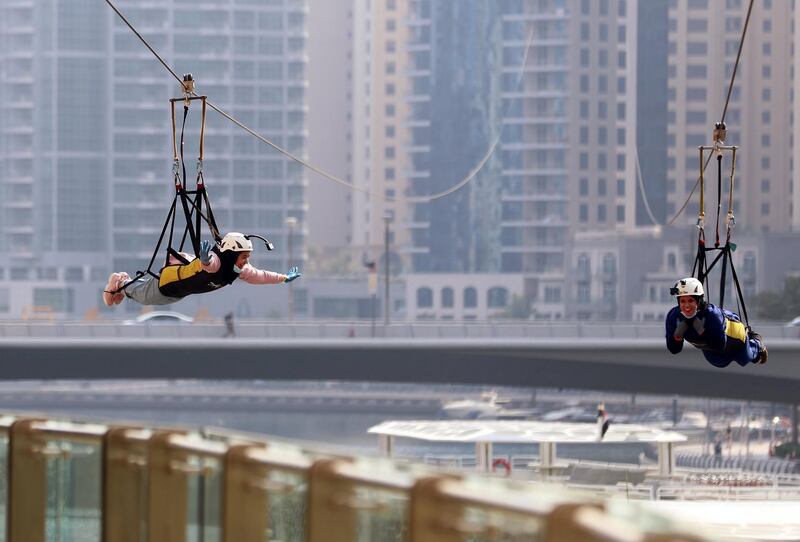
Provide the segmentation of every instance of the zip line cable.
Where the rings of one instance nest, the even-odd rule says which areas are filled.
[[[754,0],[750,0],[746,17],[738,47],[737,54],[732,73],[720,122],[724,122],[738,69],[747,31],[751,16]],[[686,200],[676,214],[665,224],[658,223],[653,214],[650,208],[644,188],[644,181],[641,177],[641,168],[639,163],[638,150],[635,149],[636,156],[637,170],[640,177],[639,187],[642,193],[643,200],[650,219],[655,225],[662,226],[669,226],[673,224],[684,211],[699,185],[701,176],[699,176]],[[714,153],[711,153],[702,168],[703,174]]]
[[[739,44],[736,60],[734,64],[733,70],[722,115],[720,122],[724,123],[733,87],[737,72],[740,59],[743,49],[746,34],[751,16],[754,0],[750,0],[741,38]]]
[[[327,172],[295,155],[264,137],[223,110],[207,99],[207,105],[222,116],[281,154],[313,172],[325,178],[352,190],[364,193],[368,196],[374,196],[389,202],[395,202],[395,198],[373,193]],[[500,128],[500,132],[481,161],[471,170],[467,176],[452,187],[442,192],[428,196],[410,197],[406,199],[412,203],[421,203],[433,201],[446,196],[460,189],[475,177],[493,154],[500,140],[504,123]],[[180,84],[182,88],[186,88],[182,79],[162,58],[117,8],[111,0],[104,0],[111,8],[148,49],[164,67]],[[517,87],[524,76],[524,70],[533,36],[531,31],[528,37],[517,83]],[[191,92],[192,95],[197,96],[197,92]]]

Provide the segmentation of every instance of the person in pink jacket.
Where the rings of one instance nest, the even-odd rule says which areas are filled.
[[[293,281],[301,276],[297,267],[292,267],[287,274],[257,269],[248,262],[252,251],[252,243],[243,233],[231,232],[225,235],[217,246],[208,241],[201,241],[198,258],[184,253],[180,253],[181,259],[170,256],[170,264],[162,268],[159,278],[148,276],[132,281],[127,273],[111,273],[103,294],[103,300],[107,306],[117,305],[127,297],[143,305],[164,305],[174,303],[189,295],[210,292],[226,286],[239,279],[252,284],[276,284]]]

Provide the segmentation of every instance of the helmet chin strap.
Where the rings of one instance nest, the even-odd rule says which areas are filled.
[[[688,316],[681,311],[681,313],[685,318],[689,319],[693,318],[697,315],[698,311],[698,309],[695,309],[693,313],[690,315],[688,315]]]

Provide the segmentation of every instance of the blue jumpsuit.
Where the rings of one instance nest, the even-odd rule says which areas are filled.
[[[760,344],[754,339],[749,337],[746,328],[737,314],[709,303],[693,317],[688,319],[683,316],[677,306],[670,310],[666,318],[666,343],[670,353],[677,354],[682,351],[684,339],[703,351],[704,356],[708,362],[722,369],[735,360],[741,367],[751,363],[757,363],[760,351]],[[676,338],[676,329],[683,331],[682,339]]]

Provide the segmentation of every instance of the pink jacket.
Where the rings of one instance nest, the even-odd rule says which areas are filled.
[[[285,275],[271,271],[258,269],[248,263],[244,267],[242,271],[239,275],[240,279],[250,284],[276,284],[283,283],[286,279]],[[214,273],[218,271],[220,266],[220,259],[214,252],[210,253],[211,261],[208,265],[202,265],[203,270],[210,273]],[[195,259],[195,255],[181,252],[180,254],[189,262]],[[180,264],[184,263],[170,255],[170,264]]]

